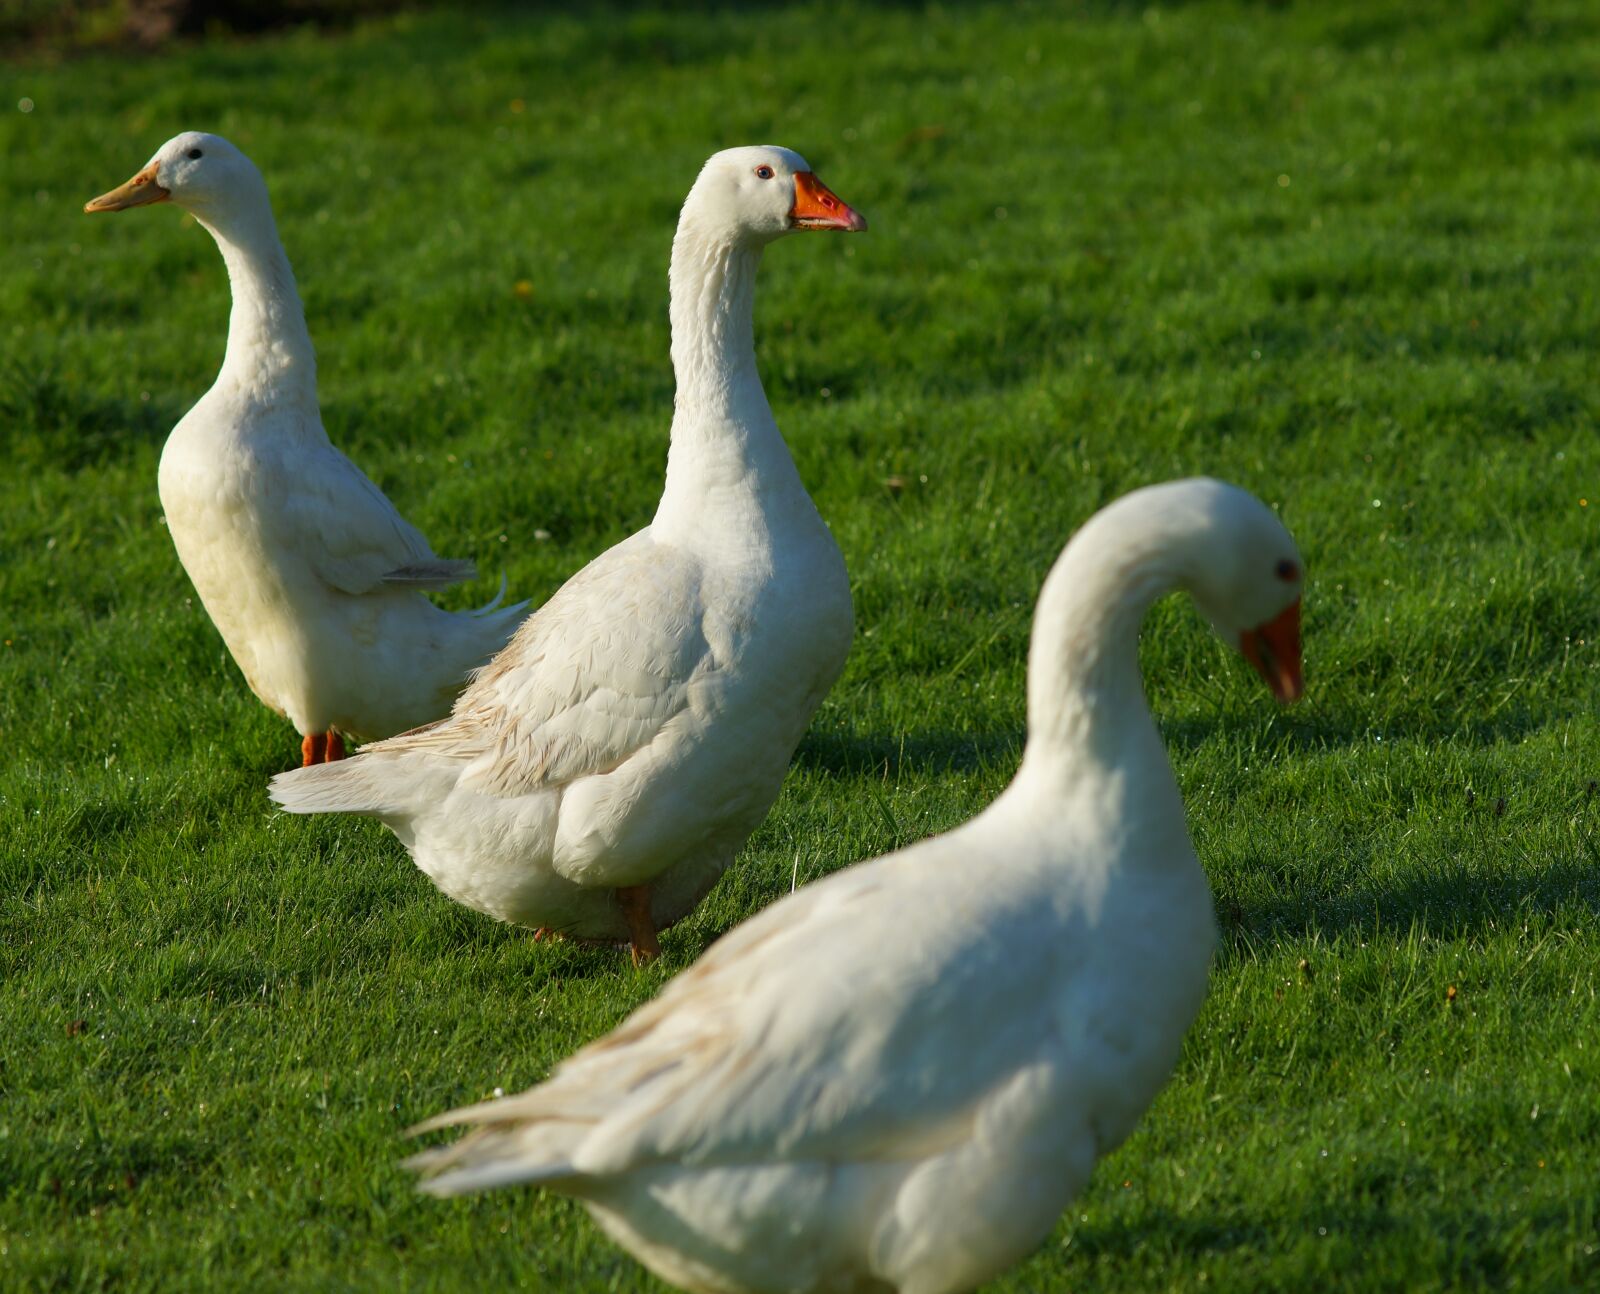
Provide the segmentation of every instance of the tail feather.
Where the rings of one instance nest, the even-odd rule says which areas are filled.
[[[476,567],[472,561],[461,559],[436,559],[429,561],[412,563],[387,572],[383,577],[383,584],[405,586],[423,590],[440,590],[476,577]]]
[[[458,622],[463,632],[471,640],[478,655],[460,681],[466,685],[501,652],[516,633],[526,617],[531,600],[525,599],[505,608],[500,605],[506,590],[506,576],[502,573],[499,589],[492,600],[480,607],[458,614],[462,617]]]
[[[287,812],[306,814],[320,812],[380,814],[398,807],[389,805],[381,781],[373,775],[372,761],[359,755],[349,759],[294,769],[274,776],[269,783],[269,796]]]
[[[423,1152],[402,1161],[402,1166],[422,1176],[417,1189],[436,1196],[449,1196],[513,1185],[557,1185],[570,1182],[580,1176],[564,1158],[546,1163],[532,1163],[520,1154],[513,1154],[510,1145],[502,1147],[504,1153],[483,1152],[463,1156],[462,1147],[477,1138],[466,1138],[461,1142]],[[510,1137],[501,1137],[500,1141],[509,1142]]]
[[[494,615],[508,618],[516,615],[529,606],[531,599],[525,599],[501,610],[500,605],[505,596],[507,588],[507,574],[502,571],[499,587],[494,597],[482,606],[471,610],[468,614],[480,617]]]
[[[450,1144],[425,1150],[404,1160],[402,1165],[424,1177],[418,1188],[433,1195],[452,1195],[516,1184],[558,1185],[583,1176],[573,1165],[573,1155],[587,1130],[587,1125],[551,1121],[530,1124],[521,1122],[499,1123],[479,1129]],[[410,1136],[457,1121],[464,1110],[433,1118],[409,1130]]]

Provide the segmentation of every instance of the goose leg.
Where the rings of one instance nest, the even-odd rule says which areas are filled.
[[[660,956],[660,947],[650,910],[649,885],[619,887],[615,892],[629,928],[632,960],[635,966],[645,965]]]
[[[337,731],[330,729],[326,734],[323,762],[331,762],[344,759],[346,755],[345,747],[342,737]]]
[[[327,742],[326,735],[319,733],[313,733],[302,736],[302,767],[324,762]]]

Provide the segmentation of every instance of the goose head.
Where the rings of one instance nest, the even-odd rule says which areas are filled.
[[[1237,648],[1282,703],[1297,700],[1303,691],[1300,618],[1304,565],[1292,538],[1275,513],[1252,494],[1221,482],[1206,481],[1197,500],[1205,516],[1189,555],[1189,587],[1196,604],[1225,642]]]
[[[764,244],[792,231],[807,230],[865,231],[866,220],[829,190],[817,177],[803,157],[788,149],[771,145],[727,149],[708,158],[684,204],[683,220],[723,242]]]
[[[200,132],[184,132],[163,144],[143,169],[121,185],[85,203],[84,211],[90,214],[170,201],[199,217],[214,222],[238,206],[264,204],[267,200],[265,183],[255,165],[238,149],[221,136]]]

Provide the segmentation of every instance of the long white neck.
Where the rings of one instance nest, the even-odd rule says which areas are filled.
[[[684,540],[705,530],[731,511],[739,524],[768,516],[775,504],[801,502],[814,514],[764,394],[756,366],[753,341],[754,291],[762,249],[761,244],[700,225],[686,208],[674,240],[670,273],[671,352],[677,387],[665,487],[653,528],[660,538]]]
[[[315,356],[291,268],[277,232],[271,210],[263,194],[260,203],[245,203],[224,212],[197,213],[197,218],[214,238],[224,258],[230,278],[232,304],[226,353],[216,387],[235,388],[252,399],[273,403],[304,401],[316,406]]]
[[[1152,758],[1163,771],[1170,770],[1143,691],[1138,658],[1138,631],[1152,603],[1182,583],[1186,549],[1143,511],[1118,508],[1096,515],[1074,537],[1047,577],[1036,612],[1030,650],[1028,678],[1028,738],[1024,766],[1071,778],[1090,768],[1113,769],[1146,766]]]

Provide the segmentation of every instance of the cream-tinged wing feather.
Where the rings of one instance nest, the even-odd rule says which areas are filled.
[[[285,550],[298,553],[322,582],[350,595],[364,595],[387,585],[425,590],[440,589],[475,577],[472,562],[438,558],[420,531],[406,521],[378,487],[349,459],[330,444],[309,455],[298,452],[282,474],[287,494],[276,514],[281,531],[277,539]]]
[[[487,1170],[497,1182],[609,1175],[659,1161],[701,1165],[797,1160],[907,1159],[937,1154],[974,1136],[986,1100],[1028,1071],[1044,1071],[1060,1040],[1043,992],[1082,963],[1081,947],[1061,939],[1059,917],[1034,898],[1007,900],[986,884],[986,870],[957,836],[938,839],[831,877],[799,891],[737,928],[612,1033],[576,1053],[544,1083],[522,1094],[443,1115],[423,1127],[467,1122],[488,1125],[460,1142],[419,1156],[418,1166],[442,1179],[432,1190],[473,1189]]]
[[[657,545],[643,531],[608,551],[575,575],[523,625],[503,651],[474,677],[446,721],[366,748],[394,752],[415,748],[478,762],[461,783],[490,794],[509,797],[611,771],[652,742],[692,704],[693,692],[716,667],[705,633],[700,567],[691,557]]]

